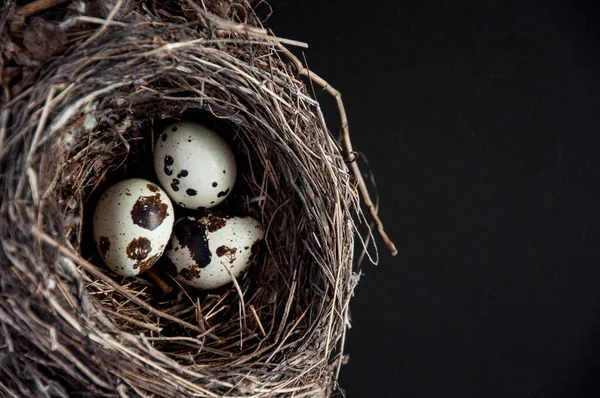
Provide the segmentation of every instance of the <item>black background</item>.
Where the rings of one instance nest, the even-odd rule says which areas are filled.
[[[273,0],[275,12],[268,24],[279,36],[308,41],[307,64],[343,92],[355,145],[367,154],[377,176],[381,197],[381,214],[401,253],[396,259],[383,252],[379,266],[363,265],[364,274],[351,307],[353,322],[346,349],[351,361],[343,368],[340,382],[348,397],[600,397],[600,13],[592,1],[385,0],[352,4],[345,0]],[[331,120],[336,117],[329,102],[325,106]]]

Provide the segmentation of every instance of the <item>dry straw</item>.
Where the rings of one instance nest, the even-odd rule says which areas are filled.
[[[0,75],[4,91],[0,113],[0,395],[58,397],[74,396],[323,397],[331,395],[343,358],[343,344],[348,323],[348,304],[358,278],[352,267],[356,222],[365,223],[360,208],[360,197],[387,245],[395,251],[385,235],[353,155],[341,96],[318,76],[310,73],[286,47],[304,44],[274,37],[262,25],[252,6],[246,0],[146,1],[73,1],[39,0],[21,9],[8,0],[0,16]],[[235,202],[238,209],[260,218],[267,227],[266,248],[249,274],[227,289],[201,294],[178,287],[166,296],[145,278],[119,278],[107,271],[89,247],[89,209],[95,196],[111,181],[146,170],[154,133],[161,121],[183,115],[204,118],[230,132],[241,169]],[[321,87],[334,96],[340,111],[342,132],[340,143],[329,133],[318,103],[305,83]]]

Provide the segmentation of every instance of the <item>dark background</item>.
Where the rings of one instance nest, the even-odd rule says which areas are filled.
[[[394,258],[384,252],[378,267],[363,264],[364,274],[351,307],[353,322],[346,347],[351,362],[343,368],[340,382],[348,397],[600,397],[600,11],[593,1],[384,0],[352,4],[345,0],[273,0],[275,12],[268,24],[279,36],[308,41],[307,64],[343,92],[355,145],[367,154],[377,176],[381,197],[381,215],[401,254]],[[331,120],[336,117],[329,102],[325,107]]]

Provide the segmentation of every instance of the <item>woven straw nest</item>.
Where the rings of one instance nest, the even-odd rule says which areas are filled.
[[[349,301],[358,278],[352,264],[356,220],[363,221],[359,200],[361,190],[378,228],[382,229],[356,165],[339,94],[317,76],[308,72],[286,47],[302,44],[273,37],[262,25],[253,7],[245,0],[149,1],[71,1],[37,2],[22,9],[9,0],[0,15],[3,97],[0,112],[0,326],[0,391],[3,396],[75,396],[322,397],[331,395],[342,362]],[[255,216],[267,226],[265,249],[247,275],[236,284],[213,292],[197,292],[178,288],[166,296],[144,277],[122,278],[107,271],[90,243],[90,208],[100,192],[111,183],[127,177],[148,175],[155,131],[168,120],[190,118],[218,127],[233,142],[240,169],[236,190],[226,206]],[[307,81],[324,88],[338,100],[343,131],[339,144],[326,126],[318,103],[307,88]]]

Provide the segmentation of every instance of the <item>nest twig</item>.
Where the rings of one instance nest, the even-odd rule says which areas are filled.
[[[114,2],[80,1],[59,9],[59,24],[40,19],[26,20],[27,12],[8,1],[1,14],[0,75],[5,94],[0,113],[0,272],[0,391],[7,396],[188,396],[215,397],[330,396],[342,362],[349,301],[359,277],[352,271],[355,220],[363,221],[358,192],[390,250],[396,250],[385,234],[356,162],[346,162],[353,152],[340,94],[308,69],[283,46],[303,44],[271,36],[245,0],[179,1],[156,2],[119,0]],[[147,173],[156,129],[165,121],[185,117],[199,118],[219,126],[233,143],[241,172],[229,206],[261,219],[266,227],[266,248],[251,271],[235,285],[209,293],[191,292],[180,286],[167,295],[143,278],[120,279],[104,268],[89,243],[89,209],[101,189],[117,179]],[[344,142],[338,143],[329,132],[317,101],[308,94],[303,76],[334,95],[340,110]],[[28,36],[51,31],[42,47]],[[35,13],[47,12],[38,1]]]

